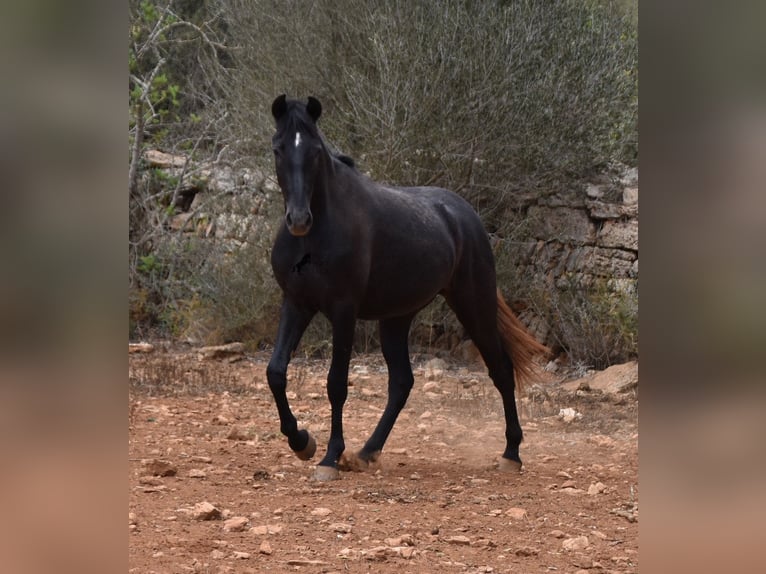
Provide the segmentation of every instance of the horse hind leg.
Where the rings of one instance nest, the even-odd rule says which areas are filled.
[[[408,338],[410,326],[414,315],[406,316],[379,321],[382,352],[386,361],[388,369],[388,397],[385,409],[374,431],[361,450],[355,454],[343,456],[341,469],[346,470],[364,470],[368,468],[369,464],[377,461],[388,437],[401,411],[405,405],[414,383],[414,378],[410,362],[408,346]]]
[[[499,462],[499,469],[505,471],[520,471],[522,464],[519,452],[519,448],[524,436],[519,421],[515,398],[515,388],[514,367],[511,359],[504,347],[502,338],[497,325],[497,302],[494,284],[488,283],[479,289],[453,289],[444,296],[480,352],[488,369],[489,375],[501,396],[504,409],[506,427],[505,432],[506,446]]]

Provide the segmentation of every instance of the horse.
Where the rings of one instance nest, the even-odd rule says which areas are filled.
[[[276,340],[267,369],[267,381],[278,411],[281,433],[287,437],[288,445],[301,460],[311,460],[317,449],[316,441],[306,429],[299,429],[286,397],[288,363],[309,323],[318,312],[327,317],[332,327],[332,355],[327,381],[327,393],[331,407],[331,428],[326,453],[314,470],[314,479],[322,481],[339,478],[339,466],[362,468],[377,460],[414,383],[408,345],[409,330],[414,316],[438,295],[443,296],[478,349],[504,405],[506,446],[497,466],[504,471],[521,471],[522,463],[518,450],[523,437],[516,409],[515,392],[517,383],[532,375],[535,356],[548,351],[524,327],[505,302],[496,284],[495,262],[489,239],[480,219],[469,203],[453,192],[435,187],[396,187],[380,184],[359,172],[351,158],[331,151],[317,125],[323,108],[318,99],[290,100],[282,93],[270,106],[276,128],[272,141],[276,174],[284,203],[284,216],[271,251],[271,266],[283,294]],[[343,409],[348,393],[348,374],[356,320],[378,320],[381,350],[388,369],[388,399],[380,420],[365,445],[354,455],[344,454]]]

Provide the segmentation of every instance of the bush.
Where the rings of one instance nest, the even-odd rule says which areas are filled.
[[[638,294],[613,289],[607,281],[599,281],[590,286],[572,285],[569,289],[548,291],[544,296],[547,300],[544,306],[550,318],[553,336],[568,356],[572,364],[601,369],[636,358],[638,353]]]

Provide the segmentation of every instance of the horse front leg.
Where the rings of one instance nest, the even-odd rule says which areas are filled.
[[[318,465],[314,475],[316,480],[325,481],[337,479],[339,475],[337,464],[345,448],[343,433],[343,407],[348,395],[348,374],[353,342],[356,315],[353,306],[344,306],[333,313],[330,318],[332,323],[333,341],[332,359],[327,381],[327,392],[331,407],[331,428],[326,455]]]
[[[316,443],[309,433],[304,429],[299,430],[296,419],[291,410],[286,396],[287,378],[287,368],[292,354],[315,313],[309,310],[298,307],[285,299],[282,305],[276,344],[271,358],[267,368],[267,378],[269,387],[274,397],[280,420],[280,431],[287,437],[289,446],[301,460],[308,460],[313,456],[316,450]]]

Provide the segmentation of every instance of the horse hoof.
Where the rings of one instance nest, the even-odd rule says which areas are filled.
[[[316,451],[317,446],[314,438],[309,434],[308,442],[306,446],[303,450],[299,451],[295,451],[296,456],[301,460],[307,461],[313,457]]]
[[[499,467],[498,467],[501,472],[514,473],[520,473],[522,468],[522,463],[519,461],[509,459],[502,457],[499,460]]]
[[[339,473],[338,468],[320,465],[316,467],[313,478],[317,481],[324,482],[335,480],[339,479]]]

